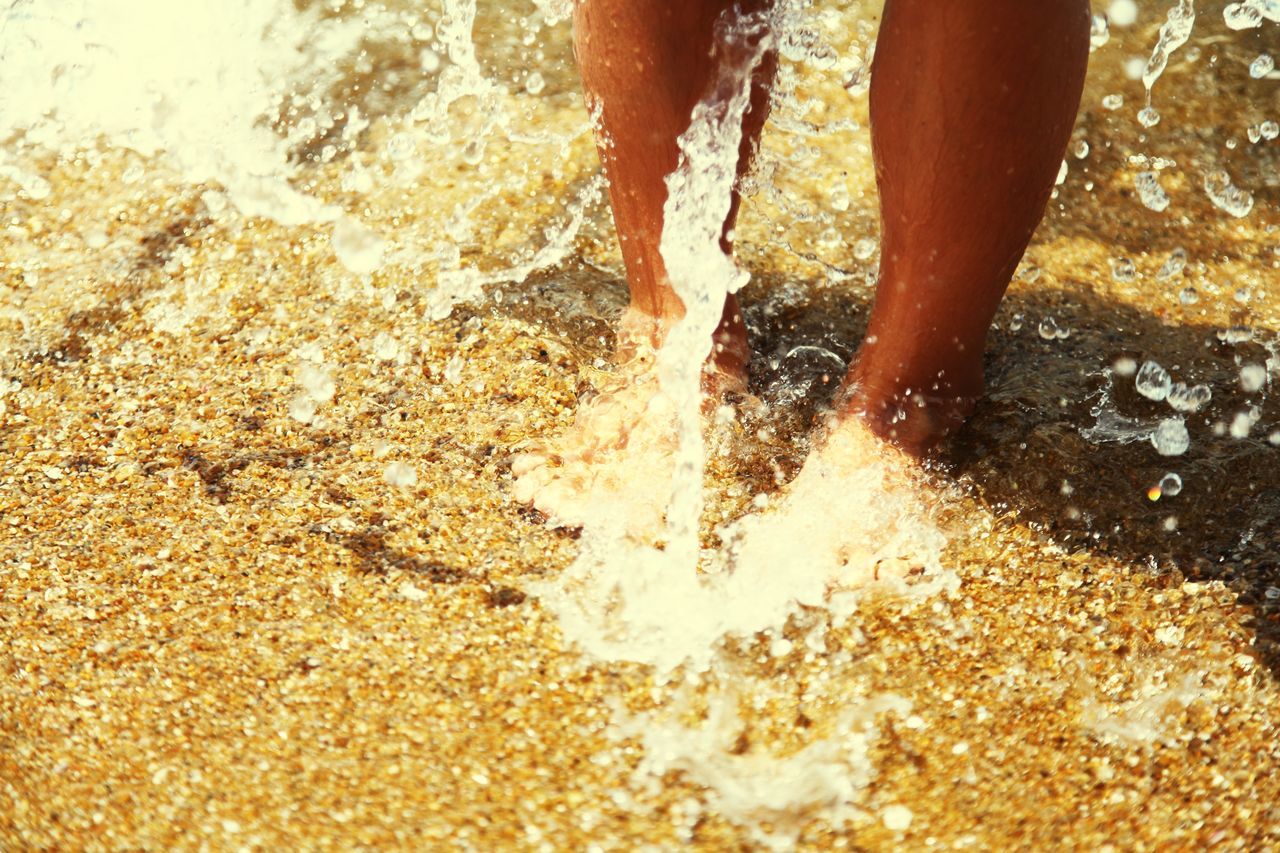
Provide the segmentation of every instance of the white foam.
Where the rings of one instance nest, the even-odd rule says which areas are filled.
[[[267,216],[285,224],[331,219],[337,211],[290,186],[289,143],[263,122],[298,79],[318,88],[325,83],[324,73],[357,45],[363,31],[358,21],[320,20],[318,13],[299,12],[289,0],[229,0],[223,3],[174,3],[163,0],[61,0],[57,4],[21,2],[9,6],[0,25],[0,135],[22,135],[26,142],[64,153],[96,143],[99,138],[149,157],[160,154],[190,182],[218,181],[226,187],[231,201],[245,214]]]

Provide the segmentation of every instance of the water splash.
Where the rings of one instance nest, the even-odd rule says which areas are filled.
[[[1142,79],[1146,92],[1145,108],[1139,114],[1139,121],[1147,128],[1159,123],[1160,115],[1153,105],[1153,88],[1157,80],[1162,76],[1173,53],[1187,42],[1190,37],[1196,18],[1194,0],[1178,0],[1177,5],[1169,11],[1166,22],[1161,27],[1157,43],[1142,73]]]

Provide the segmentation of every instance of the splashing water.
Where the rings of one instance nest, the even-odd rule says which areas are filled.
[[[1158,41],[1142,73],[1142,79],[1146,92],[1145,106],[1139,115],[1140,122],[1147,127],[1153,126],[1159,122],[1160,116],[1153,104],[1152,93],[1155,82],[1162,76],[1173,53],[1185,44],[1190,37],[1196,18],[1194,0],[1178,0],[1178,4],[1169,11],[1165,24],[1161,27]]]

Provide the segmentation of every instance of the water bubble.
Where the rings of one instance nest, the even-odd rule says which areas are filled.
[[[461,380],[464,361],[460,353],[455,353],[447,362],[443,371],[443,376],[445,380],[451,384],[458,384]]]
[[[1110,260],[1112,280],[1123,283],[1132,282],[1137,278],[1138,274],[1136,266],[1131,259],[1125,257],[1121,257]]]
[[[545,89],[545,80],[539,72],[533,71],[527,75],[524,85],[525,91],[532,95],[538,95]]]
[[[1182,419],[1178,418],[1169,418],[1161,421],[1152,434],[1151,441],[1158,453],[1163,456],[1176,456],[1181,455],[1189,449],[1190,443],[1189,433]]]
[[[1075,145],[1072,152],[1077,159],[1083,159],[1087,158],[1090,152],[1090,145],[1086,140],[1080,139]]]
[[[1268,54],[1263,54],[1259,56],[1250,64],[1249,69],[1250,76],[1255,79],[1260,79],[1265,77],[1271,73],[1275,68],[1275,61],[1273,57]]]
[[[1163,281],[1171,279],[1179,275],[1185,270],[1188,257],[1187,251],[1180,247],[1175,249],[1162,265],[1156,274],[1157,279]]]
[[[1041,338],[1048,340],[1065,340],[1071,335],[1071,329],[1060,326],[1054,317],[1048,316],[1041,321],[1038,327],[1038,332]]]
[[[1275,429],[1270,432],[1268,436],[1268,442],[1274,446],[1280,446],[1280,429]]]
[[[1240,30],[1259,27],[1263,20],[1261,12],[1249,2],[1243,3],[1231,3],[1224,8],[1224,19],[1228,27],[1234,30]]]
[[[850,195],[847,188],[843,184],[839,184],[830,192],[830,203],[832,208],[837,211],[843,212],[848,210],[850,206]]]
[[[1230,435],[1237,440],[1247,438],[1253,427],[1259,421],[1261,414],[1257,407],[1251,407],[1250,409],[1236,413],[1229,428]]]
[[[1241,368],[1239,376],[1241,386],[1243,390],[1249,393],[1257,392],[1265,386],[1267,379],[1267,372],[1265,366],[1258,364],[1246,364]]]
[[[874,238],[866,237],[858,240],[854,243],[853,250],[853,254],[856,259],[864,261],[870,259],[874,254],[878,247],[878,241]]]
[[[1176,473],[1166,473],[1159,483],[1158,487],[1162,496],[1171,497],[1177,496],[1183,490],[1183,482],[1181,477]]]
[[[1168,532],[1175,532],[1178,528],[1178,518],[1172,515],[1165,518],[1162,525],[1164,530]]]
[[[1127,378],[1133,376],[1137,371],[1138,366],[1135,360],[1129,357],[1119,357],[1113,363],[1112,368],[1115,374],[1121,377]]]
[[[1233,185],[1227,172],[1223,170],[1214,170],[1206,175],[1204,181],[1204,188],[1209,198],[1216,206],[1235,217],[1244,217],[1250,212],[1253,206],[1254,200],[1250,193]]]
[[[1022,314],[1016,313],[1010,318],[1008,327],[1011,332],[1016,332],[1020,331],[1024,323],[1024,318]]]
[[[1222,342],[1233,345],[1250,342],[1255,336],[1252,328],[1245,326],[1232,326],[1232,327],[1218,331],[1215,336]]]
[[[1170,203],[1169,197],[1159,182],[1158,174],[1153,171],[1144,171],[1135,175],[1134,184],[1142,204],[1149,209],[1158,212],[1162,212],[1168,208]]]
[[[291,400],[288,410],[290,417],[302,423],[307,424],[311,423],[314,419],[317,406],[315,400],[305,394],[299,394]]]
[[[345,216],[338,219],[333,228],[331,242],[335,255],[343,266],[350,271],[357,274],[366,274],[377,270],[381,265],[386,242],[381,236],[354,219]]]
[[[1095,50],[1107,44],[1110,39],[1109,24],[1107,16],[1095,13],[1092,17],[1090,37],[1090,44],[1091,50]]]
[[[1140,367],[1135,380],[1135,386],[1138,392],[1145,398],[1158,402],[1164,400],[1168,397],[1172,384],[1171,376],[1163,367],[1153,360],[1148,360]]]
[[[374,355],[378,360],[385,361],[394,361],[400,356],[400,343],[395,337],[385,332],[379,332],[375,337],[373,343],[373,351]]]
[[[1104,108],[1114,111],[1120,109],[1124,103],[1124,99],[1122,95],[1118,94],[1110,94],[1103,97],[1101,103]]]
[[[1117,26],[1126,27],[1131,26],[1135,23],[1138,13],[1138,8],[1134,0],[1112,0],[1107,10],[1107,18]]]
[[[1252,298],[1252,291],[1248,288],[1243,286],[1236,289],[1233,293],[1233,300],[1240,304],[1248,304]]]
[[[1280,122],[1273,120],[1269,120],[1262,122],[1259,126],[1259,132],[1263,140],[1271,141],[1280,137]]]
[[[881,817],[885,827],[891,831],[900,832],[907,830],[910,826],[914,816],[911,810],[904,806],[895,804],[885,807],[881,813]]]
[[[462,153],[462,158],[465,163],[472,166],[479,165],[483,160],[485,152],[485,143],[480,139],[473,139],[464,146]]]
[[[308,397],[319,403],[327,402],[334,397],[336,389],[336,383],[326,369],[311,363],[307,363],[302,365],[299,371],[299,381]]]
[[[1191,413],[1199,410],[1209,403],[1212,398],[1212,392],[1210,386],[1203,384],[1189,386],[1183,383],[1175,383],[1169,390],[1166,400],[1171,407],[1177,411]]]
[[[390,485],[402,488],[407,488],[416,485],[418,481],[416,470],[405,462],[396,461],[387,465],[383,473],[384,480]]]
[[[1140,110],[1137,117],[1138,121],[1143,127],[1148,128],[1156,126],[1161,121],[1161,115],[1158,110],[1151,106],[1147,106]]]

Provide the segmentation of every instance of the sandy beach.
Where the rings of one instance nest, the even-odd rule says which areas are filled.
[[[1097,48],[1065,175],[989,337],[988,397],[938,465],[927,498],[947,539],[940,563],[955,581],[932,595],[866,595],[848,619],[807,608],[770,635],[726,640],[732,667],[664,682],[647,666],[584,655],[532,590],[567,570],[582,541],[512,500],[511,456],[523,443],[553,434],[603,379],[626,286],[562,23],[530,30],[483,4],[474,32],[481,65],[498,88],[450,107],[451,134],[488,139],[480,152],[437,140],[439,124],[403,124],[408,107],[437,83],[394,40],[325,83],[349,123],[292,143],[287,186],[337,212],[293,222],[247,213],[225,181],[192,179],[192,163],[114,143],[8,141],[0,167],[0,674],[0,849],[318,849],[609,850],[653,849],[1280,849],[1280,404],[1280,141],[1249,138],[1250,128],[1278,118],[1276,79],[1251,78],[1248,64],[1266,49],[1280,57],[1280,22],[1238,32],[1224,26],[1223,3],[1201,3],[1196,31],[1154,88],[1161,123],[1146,129],[1134,118],[1145,94],[1124,63],[1149,54],[1170,3],[1142,2],[1140,19]],[[831,365],[796,348],[818,348],[847,362],[861,336],[875,278],[876,207],[864,95],[846,73],[812,57],[795,63],[794,98],[816,100],[803,115],[824,132],[802,133],[785,110],[765,132],[770,164],[737,229],[740,260],[753,276],[742,297],[756,350],[750,390],[768,406],[771,429],[744,413],[712,443],[702,529],[705,548],[762,493],[775,494],[804,460],[813,423],[835,391]],[[1186,417],[1190,449],[1164,457],[1149,440],[1155,424],[1178,413],[1139,394],[1122,361],[1159,361],[1178,383],[1209,385],[1212,400]],[[879,10],[822,3],[811,13],[822,43],[865,53]],[[1203,183],[1220,169],[1253,198],[1243,217],[1215,204]],[[432,295],[470,269],[494,273],[443,317]],[[1170,206],[1144,205],[1135,177],[1156,172]],[[859,515],[854,505],[831,508],[833,524]]]

